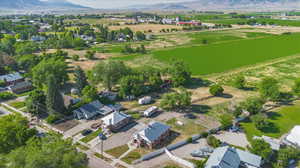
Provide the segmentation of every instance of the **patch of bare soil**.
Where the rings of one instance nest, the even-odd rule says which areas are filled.
[[[223,86],[224,90],[224,95],[219,97],[213,96],[209,93],[209,88],[207,87],[202,87],[197,89],[191,90],[190,90],[192,93],[192,103],[196,105],[204,105],[213,106],[219,104],[221,104],[232,101],[238,101],[250,96],[252,93],[237,89],[227,86]]]
[[[79,122],[75,120],[68,120],[66,121],[55,125],[53,126],[59,130],[63,131],[64,132],[71,129],[72,128],[79,124]]]

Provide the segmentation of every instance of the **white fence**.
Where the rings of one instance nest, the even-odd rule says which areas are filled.
[[[169,150],[165,148],[165,152],[169,157],[170,159],[177,163],[189,168],[196,168],[196,166],[192,163],[185,160],[172,154]]]

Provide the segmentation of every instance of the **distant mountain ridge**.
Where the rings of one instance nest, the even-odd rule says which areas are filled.
[[[4,9],[21,10],[32,10],[39,9],[39,10],[43,9],[60,8],[87,8],[87,7],[82,6],[71,3],[65,0],[49,0],[45,1],[35,0],[0,0],[0,9]]]
[[[237,10],[235,9],[246,10],[260,10],[277,9],[275,10],[282,9],[299,9],[300,7],[300,0],[196,0],[192,1],[173,3],[166,3],[150,5],[138,6],[133,6],[128,8],[134,9],[155,10],[223,10],[230,9]]]

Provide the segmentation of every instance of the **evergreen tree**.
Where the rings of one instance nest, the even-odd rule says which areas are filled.
[[[48,112],[49,113],[53,114],[56,113],[63,113],[65,110],[63,98],[60,92],[59,91],[59,86],[53,75],[50,75],[47,82],[47,87],[46,104]]]
[[[77,89],[81,92],[83,88],[87,85],[88,85],[87,77],[86,76],[83,70],[78,66],[77,66],[74,72],[75,78],[75,84]]]

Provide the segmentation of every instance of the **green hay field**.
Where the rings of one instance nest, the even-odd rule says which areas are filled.
[[[289,35],[272,36],[262,38],[252,39],[245,39],[223,43],[198,46],[186,47],[165,50],[157,51],[153,52],[153,57],[161,61],[166,62],[171,61],[173,58],[183,60],[188,64],[194,76],[195,75],[202,75],[214,73],[218,73],[230,70],[244,66],[252,65],[258,63],[277,58],[294,55],[300,53],[300,34],[293,34]]]

